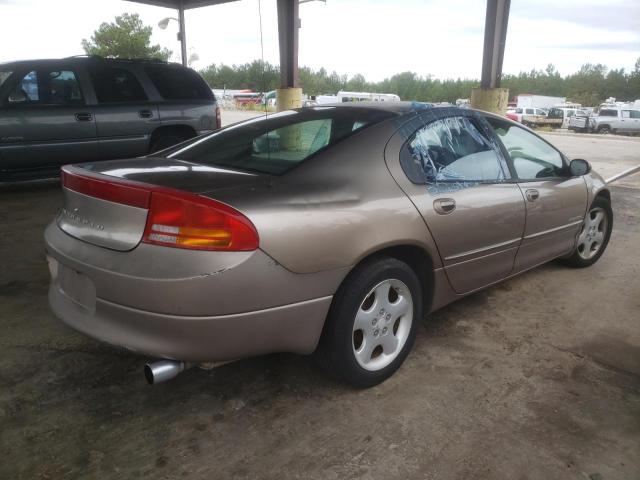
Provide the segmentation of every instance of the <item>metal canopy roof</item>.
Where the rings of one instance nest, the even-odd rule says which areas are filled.
[[[145,4],[162,7],[177,9],[183,8],[184,9],[190,9],[232,2],[237,0],[126,0],[132,2]]]

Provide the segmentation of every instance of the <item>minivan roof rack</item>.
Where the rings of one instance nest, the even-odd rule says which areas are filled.
[[[158,58],[149,57],[129,58],[125,58],[103,57],[99,55],[94,55],[82,54],[80,55],[75,55],[63,58],[66,59],[90,59],[107,61],[122,62],[139,62],[160,63],[165,64],[169,62]]]

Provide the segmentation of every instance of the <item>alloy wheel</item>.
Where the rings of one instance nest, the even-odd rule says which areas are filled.
[[[410,290],[405,283],[396,279],[388,279],[379,283],[370,290],[361,303],[355,318],[353,326],[352,345],[356,360],[361,367],[370,371],[378,371],[389,365],[401,352],[408,339],[413,319],[413,301]]]
[[[608,222],[607,214],[603,208],[597,207],[590,210],[586,216],[583,223],[581,232],[578,238],[577,247],[578,255],[585,260],[593,258],[601,249],[607,232]]]

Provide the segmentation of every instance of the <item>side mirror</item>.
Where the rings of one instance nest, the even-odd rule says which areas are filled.
[[[588,174],[591,170],[591,166],[586,160],[580,159],[575,159],[570,162],[569,168],[572,176],[582,176]]]

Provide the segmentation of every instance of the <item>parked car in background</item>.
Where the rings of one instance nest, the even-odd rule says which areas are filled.
[[[532,117],[536,116],[541,117],[546,117],[548,112],[547,110],[541,108],[529,107],[515,107],[507,110],[508,118],[518,122],[523,123],[523,120],[526,121],[524,117]]]
[[[406,359],[425,315],[469,294],[559,257],[571,267],[589,267],[605,252],[613,221],[609,190],[585,160],[569,160],[551,144],[523,126],[489,113],[467,109],[387,101],[339,103],[329,107],[303,108],[255,118],[160,152],[156,157],[64,166],[62,173],[64,207],[44,232],[52,280],[48,296],[52,310],[62,321],[94,338],[164,360],[148,365],[145,374],[151,383],[168,379],[193,363],[228,360],[274,352],[312,353],[336,375],[359,388],[375,385],[392,375]],[[544,302],[544,292],[530,292]]]
[[[569,128],[569,120],[575,115],[588,117],[589,111],[585,109],[579,107],[569,106],[564,106],[562,107],[554,107],[549,110],[548,117],[551,118],[560,119],[561,123],[558,127],[565,128]]]
[[[625,133],[627,134],[640,133],[640,108],[636,108],[632,105],[618,104],[602,104],[596,115],[590,118],[589,127],[591,131],[604,134],[613,133]]]
[[[49,60],[30,60],[0,64],[0,181],[16,181],[57,176],[60,165],[89,159],[93,161],[146,155],[220,127],[220,115],[214,94],[201,77],[194,71],[180,65],[154,60],[134,60],[106,59],[91,56]]]

